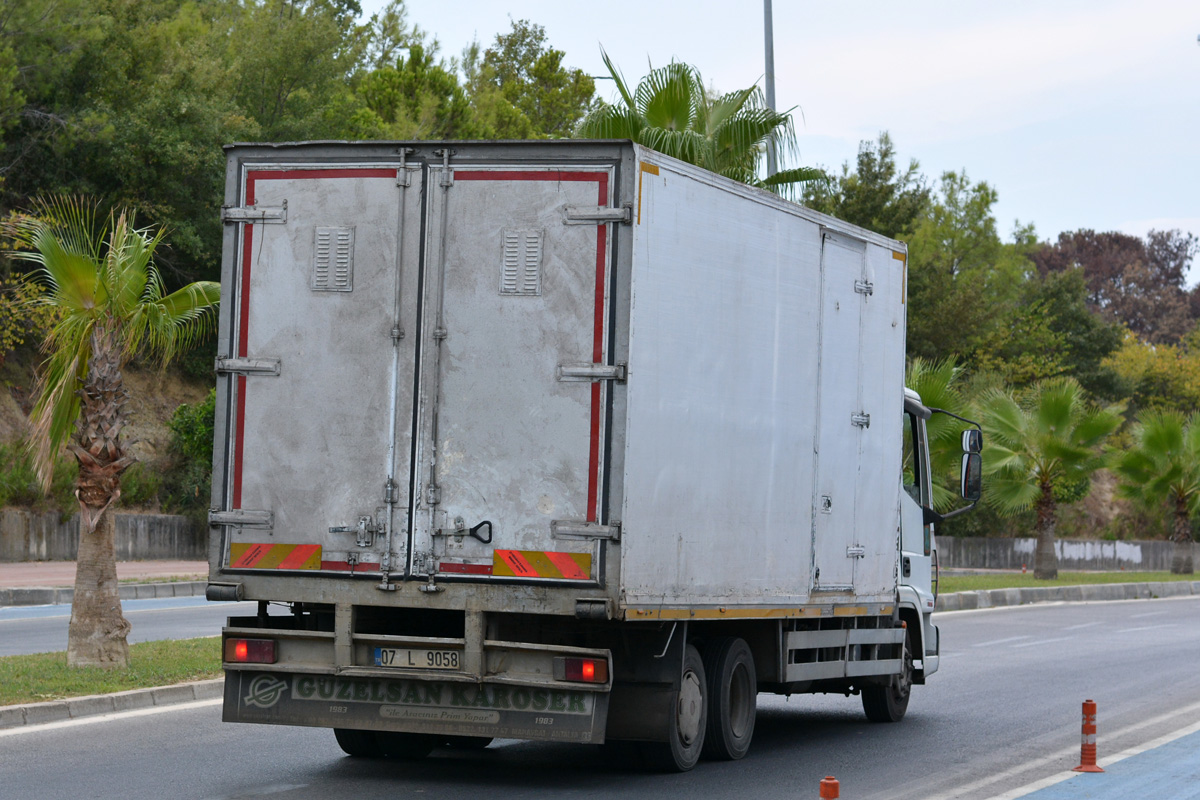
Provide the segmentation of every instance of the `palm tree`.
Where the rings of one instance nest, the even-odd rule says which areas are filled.
[[[1191,520],[1200,509],[1200,412],[1186,418],[1176,410],[1146,411],[1134,433],[1136,446],[1114,457],[1113,468],[1120,479],[1119,494],[1151,508],[1169,504],[1174,518],[1173,538],[1175,545],[1171,566],[1173,574],[1190,574],[1194,573]]]
[[[116,577],[113,518],[108,509],[120,498],[120,475],[135,460],[119,439],[127,418],[121,368],[133,354],[144,353],[166,363],[179,348],[191,343],[211,322],[211,312],[219,299],[219,284],[200,281],[167,295],[152,259],[164,233],[134,228],[132,213],[121,209],[98,221],[96,205],[79,198],[55,198],[37,202],[32,215],[20,216],[9,231],[22,249],[14,255],[39,265],[34,277],[47,289],[41,301],[56,309],[58,319],[42,346],[47,355],[39,377],[37,399],[31,415],[31,450],[43,487],[49,487],[54,460],[65,444],[80,464],[75,492],[80,508],[80,531],[75,588],[68,638],[68,663],[73,666],[125,667],[128,662],[127,634],[130,627],[121,610]]]
[[[629,139],[655,150],[738,181],[775,191],[793,191],[798,184],[827,178],[821,170],[803,167],[782,170],[764,179],[757,178],[759,161],[770,142],[782,158],[796,154],[796,138],[790,112],[777,112],[767,106],[757,86],[711,98],[697,69],[677,62],[650,71],[631,93],[623,76],[602,50],[603,59],[620,94],[619,104],[602,103],[581,122],[576,137],[602,139]]]
[[[979,403],[985,437],[984,474],[988,478],[985,499],[1002,514],[1012,515],[1033,507],[1036,513],[1037,546],[1034,564],[1035,577],[1041,579],[1057,578],[1057,556],[1054,543],[1057,502],[1063,496],[1087,484],[1092,473],[1104,464],[1097,447],[1122,423],[1121,406],[1113,405],[1102,409],[1088,404],[1081,386],[1072,378],[1057,378],[1037,382],[1019,403],[1008,391],[994,389],[986,392]]]

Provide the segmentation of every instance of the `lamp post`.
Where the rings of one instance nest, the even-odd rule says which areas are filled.
[[[764,0],[765,82],[766,105],[773,111],[775,110],[775,92],[774,69],[772,0]],[[777,171],[777,162],[774,142],[769,140],[767,144],[767,177],[773,176]]]

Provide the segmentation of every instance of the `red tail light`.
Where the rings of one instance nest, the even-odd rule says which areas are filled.
[[[608,664],[605,659],[565,657],[557,660],[561,663],[561,680],[592,683],[606,683],[608,679]]]
[[[276,663],[276,644],[275,640],[259,639],[230,638],[224,642],[224,661],[236,663],[262,663],[271,664]]]

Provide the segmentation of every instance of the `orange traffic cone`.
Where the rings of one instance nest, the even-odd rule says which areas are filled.
[[[820,800],[837,800],[839,797],[840,786],[838,780],[832,776],[828,776],[820,781],[820,792],[819,796]]]
[[[1097,704],[1091,699],[1083,701],[1082,712],[1081,764],[1071,771],[1098,773],[1105,771],[1096,764],[1097,747],[1096,740],[1097,724],[1096,726]]]

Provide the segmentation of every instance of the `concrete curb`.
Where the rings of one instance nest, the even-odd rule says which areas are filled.
[[[218,698],[223,694],[224,678],[218,678],[163,687],[133,690],[111,694],[90,696],[32,704],[0,707],[0,730],[17,727],[63,721],[98,715]]]
[[[971,610],[1046,602],[1088,602],[1200,595],[1200,581],[1175,581],[1171,582],[1151,582],[1116,584],[1099,584],[1076,586],[1032,587],[972,591],[938,595],[936,611]]]
[[[0,588],[0,607],[15,606],[70,604],[73,598],[73,587],[19,587],[17,588]],[[122,600],[204,595],[208,581],[180,581],[170,582],[119,585],[119,593]]]

